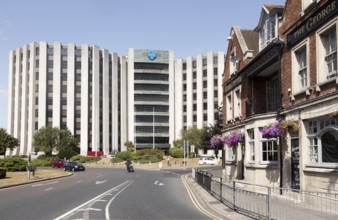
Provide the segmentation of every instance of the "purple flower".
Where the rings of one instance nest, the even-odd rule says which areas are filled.
[[[221,143],[221,139],[219,135],[215,135],[217,136],[214,136],[211,138],[210,143],[212,148],[217,148]]]
[[[275,138],[281,136],[283,133],[283,129],[279,127],[280,121],[280,120],[275,121],[275,122],[264,127],[263,126],[262,132],[262,136],[265,138]]]
[[[229,146],[229,147],[233,147],[234,146],[238,144],[236,143],[243,141],[244,137],[244,134],[240,132],[236,131],[231,131],[230,134],[227,135],[222,138],[222,143],[223,143]]]

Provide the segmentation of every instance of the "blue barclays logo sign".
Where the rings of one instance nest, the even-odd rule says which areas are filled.
[[[148,58],[152,61],[156,59],[157,55],[157,53],[152,51],[150,52],[148,52]]]

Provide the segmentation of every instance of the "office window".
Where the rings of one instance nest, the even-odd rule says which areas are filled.
[[[193,111],[197,111],[197,104],[193,104]]]
[[[203,71],[203,77],[207,77],[207,70],[205,68]]]
[[[207,65],[207,58],[203,58],[203,62],[202,60],[203,66],[205,66]]]
[[[197,89],[197,83],[195,81],[193,84],[193,89]]]
[[[195,93],[193,93],[193,100],[197,100],[197,94]]]
[[[185,72],[183,75],[183,80],[186,80],[187,78],[187,76]]]
[[[193,73],[193,79],[196,79],[197,77],[197,72],[195,70]]]
[[[207,81],[205,81],[207,80],[203,81],[203,88],[207,88]]]
[[[192,62],[193,68],[196,68],[196,61],[194,61]]]
[[[213,64],[218,64],[218,58],[219,57],[215,56],[213,58]]]
[[[206,99],[207,99],[207,92],[205,92],[207,91],[203,92],[203,98]]]
[[[207,110],[208,105],[206,104],[208,103],[203,103],[203,110]]]

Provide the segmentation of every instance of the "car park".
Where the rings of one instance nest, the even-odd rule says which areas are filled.
[[[59,168],[64,167],[64,160],[54,160],[51,162],[51,166],[54,168],[56,167]]]
[[[210,157],[203,157],[202,159],[201,157],[198,163],[200,165],[216,165],[217,163],[215,159],[216,158]]]
[[[80,163],[76,161],[68,161],[70,162],[66,162],[64,166],[64,171],[85,171],[85,167]]]

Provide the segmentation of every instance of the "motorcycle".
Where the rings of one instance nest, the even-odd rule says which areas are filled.
[[[131,161],[127,161],[126,163],[127,171],[130,172],[134,172],[134,170],[133,165]]]

